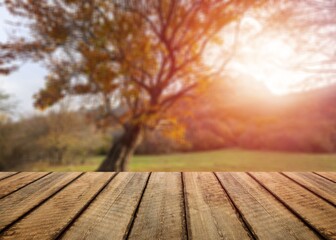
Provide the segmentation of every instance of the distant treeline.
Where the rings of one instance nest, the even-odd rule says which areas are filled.
[[[0,124],[0,170],[10,169],[14,167],[17,169],[23,169],[27,166],[39,162],[58,165],[61,164],[70,164],[79,163],[85,160],[89,155],[97,155],[106,152],[104,148],[106,142],[112,141],[110,137],[96,130],[94,125],[89,123],[84,113],[78,112],[72,112],[62,111],[60,112],[52,112],[46,115],[40,116],[34,116],[16,121],[10,121]]]
[[[154,131],[145,131],[144,140],[137,150],[135,154],[162,154],[175,152],[198,151],[226,148],[237,148],[284,151],[311,152],[336,152],[336,110],[334,106],[336,99],[336,87],[331,87],[310,92],[278,97],[270,95],[267,90],[260,86],[242,83],[239,87],[227,85],[217,80],[209,89],[196,99],[180,103],[173,108],[172,116],[179,116],[177,120],[185,129],[185,136],[171,138],[159,127]],[[110,143],[120,130],[112,129],[101,130],[92,122],[85,111],[58,111],[43,115],[27,117],[17,121],[0,121],[0,170],[6,170],[20,166],[24,167],[39,162],[51,164],[74,164],[83,162],[90,156],[107,154]]]

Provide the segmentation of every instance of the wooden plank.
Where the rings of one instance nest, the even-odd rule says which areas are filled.
[[[13,175],[17,174],[17,172],[0,172],[0,180],[7,178]]]
[[[155,172],[157,173],[152,173],[147,186],[131,231],[129,239],[145,239],[143,240],[152,239],[186,239],[186,232],[184,210],[184,203],[181,173],[163,173]]]
[[[207,172],[201,173],[191,172],[189,173],[183,173],[183,177],[185,185],[186,202],[187,212],[188,237],[192,239],[250,239],[250,238],[242,223],[238,217],[235,210],[226,194],[213,173]]]
[[[40,178],[48,174],[47,172],[23,172],[15,175],[9,178],[3,179],[5,180],[0,181],[0,199],[9,194],[15,191]]]
[[[315,173],[323,177],[328,179],[333,182],[336,183],[336,172],[317,172]]]
[[[131,173],[121,172],[106,187],[86,210],[63,235],[61,239],[121,239],[125,238],[129,229],[139,202],[148,179],[149,173]]]
[[[47,199],[53,194],[60,190],[67,184],[73,180],[81,174],[79,173],[53,173],[46,176],[10,195],[0,200],[0,231],[26,213]]]
[[[250,174],[257,179],[260,184],[261,184],[271,192],[284,204],[304,220],[308,224],[326,238],[331,239],[336,239],[336,208],[329,204],[329,203],[318,197],[301,186],[279,173],[263,173],[259,172]]]
[[[318,195],[328,201],[335,206],[336,206],[336,184],[318,175],[311,173],[303,172],[297,173],[289,172],[285,172],[284,174],[293,180],[297,182]]]
[[[259,239],[321,239],[312,231],[299,219],[294,215],[281,203],[276,199],[273,196],[251,177],[245,173],[216,173],[222,184],[241,213],[249,224],[255,237]]]
[[[55,239],[60,233],[83,209],[96,195],[106,184],[110,180],[114,173],[94,173],[90,172],[83,175],[77,179],[65,188],[28,215],[15,224],[1,235],[5,239]]]

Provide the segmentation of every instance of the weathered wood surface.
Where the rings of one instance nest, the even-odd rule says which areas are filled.
[[[182,183],[182,177],[181,173],[160,173],[156,172],[152,173],[145,192],[139,207],[139,209],[130,234],[130,238],[135,240],[140,239],[186,239],[185,217],[183,192]]]
[[[20,189],[20,190],[1,199],[0,200],[0,231],[7,227],[15,221],[33,209],[40,206],[46,200],[52,196],[80,175],[80,173],[52,173],[39,180]]]
[[[252,173],[252,176],[256,178],[256,180],[273,194],[277,198],[293,212],[299,216],[310,226],[321,234],[324,238],[336,239],[336,208],[322,199],[279,173],[262,173]]]
[[[245,173],[217,173],[218,176],[222,184],[229,194],[244,218],[249,223],[251,231],[256,238],[265,239],[319,239],[314,232],[307,227],[304,223],[297,218],[282,204],[278,201],[253,179]]]
[[[335,206],[336,190],[336,173],[327,172],[321,173],[263,173],[197,172],[179,173],[34,173],[16,173],[0,173],[0,239],[336,239],[336,210]]]
[[[249,239],[249,236],[238,216],[228,197],[222,188],[214,174],[210,172],[206,173],[183,173],[184,177],[186,198],[187,218],[189,236],[193,239]]]
[[[81,238],[86,239],[122,239],[127,234],[136,209],[148,178],[148,173],[119,173],[105,189],[79,218],[65,234],[63,239],[77,239]]]
[[[333,172],[316,172],[316,174],[321,176],[327,179],[328,179],[333,182],[336,183],[336,174]]]
[[[34,236],[38,236],[39,239],[52,239],[58,236],[61,230],[63,230],[84,208],[104,186],[105,184],[111,177],[111,173],[85,173],[82,177],[76,179],[73,183],[50,199],[34,211],[17,222],[1,236],[5,239],[27,239]]]
[[[25,186],[30,183],[34,182],[34,181],[39,179],[48,174],[49,173],[42,172],[38,173],[32,172],[22,172],[24,173],[19,173],[12,177],[4,179],[4,180],[0,182],[0,199],[7,195],[8,195]]]
[[[312,192],[323,198],[327,201],[331,203],[335,208],[336,204],[336,184],[330,181],[324,181],[326,180],[322,177],[318,175],[311,173],[303,172],[298,173],[288,172],[283,173],[288,177],[295,181]]]
[[[16,172],[0,172],[0,180],[4,179],[10,176],[17,174]]]

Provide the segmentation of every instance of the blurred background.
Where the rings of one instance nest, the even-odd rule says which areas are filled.
[[[141,139],[124,157],[127,161],[127,170],[134,171],[336,171],[336,21],[334,17],[336,1],[255,1],[259,6],[247,6],[243,15],[237,10],[231,22],[223,24],[205,49],[197,53],[199,57],[198,65],[216,72],[192,95],[178,100],[164,115],[155,114],[155,125],[146,110],[146,118],[128,114],[132,109],[127,105],[131,91],[123,92],[129,86],[133,86],[131,82],[117,86],[116,92],[102,92],[112,100],[111,116],[116,116],[121,122],[102,117],[103,105],[97,104],[97,98],[67,93],[50,104],[41,89],[46,89],[50,92],[50,64],[56,61],[49,59],[50,49],[45,57],[37,57],[34,49],[22,51],[25,42],[21,39],[32,40],[40,33],[42,37],[41,16],[48,13],[40,12],[22,4],[26,1],[10,1],[0,4],[0,64],[14,63],[19,68],[6,72],[5,67],[0,78],[0,171],[95,171],[111,153],[111,146],[117,146],[127,131],[125,127],[143,121],[141,125]],[[183,83],[174,82],[162,96],[163,102],[175,91],[181,91]],[[63,8],[79,9],[75,2],[60,1]],[[144,95],[139,84],[134,98],[149,101]],[[201,26],[181,26],[195,34]],[[88,8],[92,10],[94,6],[107,7],[94,0]],[[145,54],[149,55],[158,50],[153,46]],[[144,49],[141,42],[132,43],[135,47]],[[232,1],[233,6],[240,10],[239,1]],[[48,6],[48,1],[42,1],[41,6]],[[8,52],[16,56],[8,60]],[[26,11],[22,17],[19,11]],[[124,100],[115,100],[117,96]],[[152,105],[149,112],[153,111]]]

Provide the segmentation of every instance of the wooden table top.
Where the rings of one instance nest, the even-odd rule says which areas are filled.
[[[273,173],[263,172],[240,173],[234,172],[185,172],[122,173],[38,172],[0,172],[0,239],[203,239],[336,239],[336,173],[328,172],[295,172]]]

